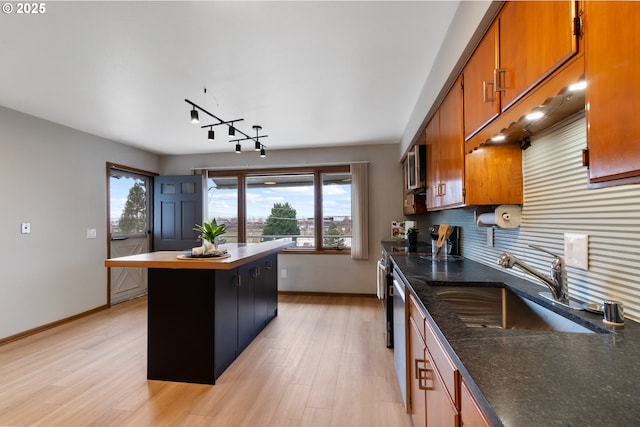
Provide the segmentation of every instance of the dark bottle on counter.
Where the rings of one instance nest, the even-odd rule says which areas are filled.
[[[407,230],[408,251],[411,252],[417,252],[417,239],[419,230],[417,228],[413,227]]]

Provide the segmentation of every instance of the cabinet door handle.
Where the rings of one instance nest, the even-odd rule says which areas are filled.
[[[494,82],[495,92],[506,92],[506,84],[505,80],[506,73],[506,69],[502,68],[497,68],[499,69],[494,69]]]
[[[487,103],[488,102],[494,102],[495,98],[495,90],[494,92],[495,85],[495,81],[483,81],[483,102]],[[489,93],[488,91],[489,87],[491,88]]]
[[[421,390],[430,390],[433,388],[428,386],[428,381],[430,380],[429,375],[429,370],[426,366],[429,361],[422,359],[415,359],[415,376],[418,381],[418,388]]]
[[[420,379],[421,371],[425,369],[421,368],[421,365],[424,365],[426,362],[426,360],[422,359],[415,359],[414,362],[415,370],[414,368],[415,375],[415,379]]]
[[[446,183],[442,183],[440,184],[441,186],[441,191],[440,189],[441,193],[440,196],[445,196],[446,194]]]

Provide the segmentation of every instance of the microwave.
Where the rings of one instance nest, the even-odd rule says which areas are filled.
[[[415,145],[407,154],[407,158],[405,164],[405,177],[406,189],[408,192],[424,188],[426,179],[426,145]]]

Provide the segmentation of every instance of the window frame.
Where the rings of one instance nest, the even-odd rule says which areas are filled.
[[[246,177],[270,175],[313,175],[314,201],[314,248],[295,247],[287,248],[282,252],[301,254],[340,254],[351,255],[351,247],[338,249],[323,246],[323,216],[322,193],[323,189],[322,174],[331,173],[350,173],[350,167],[348,163],[343,165],[318,166],[302,167],[281,167],[244,170],[236,169],[211,169],[207,171],[207,179],[218,177],[237,177],[238,193],[238,243],[246,243],[247,236],[246,231]]]

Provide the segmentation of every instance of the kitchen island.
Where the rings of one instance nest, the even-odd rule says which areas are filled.
[[[609,327],[602,322],[602,315],[581,311],[568,310],[542,298],[537,294],[547,288],[524,279],[467,259],[454,262],[432,262],[421,257],[419,253],[399,253],[386,246],[396,272],[414,298],[425,317],[426,326],[434,331],[442,348],[453,363],[461,378],[461,382],[469,389],[491,426],[547,426],[552,425],[575,426],[612,426],[635,425],[640,417],[639,383],[640,367],[637,362],[640,351],[640,324],[627,319],[623,328]],[[436,294],[434,287],[466,285],[506,288],[595,331],[593,334],[472,327],[464,323]],[[455,404],[460,408],[460,398],[454,395]]]
[[[184,258],[185,253],[178,251],[161,251],[105,260],[105,267],[139,267],[148,268],[148,318],[147,379],[212,384],[277,313],[277,252],[293,244],[286,239],[252,244],[225,244],[220,247],[227,250],[229,256],[217,258]]]

